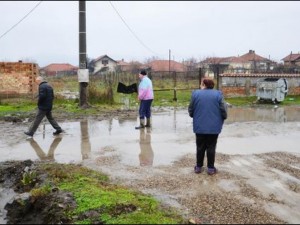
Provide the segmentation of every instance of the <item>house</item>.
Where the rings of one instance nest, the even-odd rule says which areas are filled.
[[[289,66],[300,66],[300,53],[296,54],[293,54],[292,52],[287,56],[282,59],[282,60],[284,63],[284,65]]]
[[[53,63],[40,69],[40,74],[42,75],[51,76],[55,76],[72,75],[76,75],[78,70],[78,67],[72,65],[67,63]]]
[[[117,63],[117,71],[120,72],[127,72],[135,74],[139,72],[140,70],[144,68],[144,65],[141,63],[137,61],[125,62],[123,58],[122,60],[118,60]]]
[[[182,63],[177,62],[173,60],[154,60],[146,64],[146,68],[147,66],[151,71],[156,72],[169,72],[167,71],[176,72],[185,72],[187,71],[187,67]]]
[[[105,73],[110,72],[115,72],[117,68],[118,62],[115,60],[106,55],[102,55],[95,59],[90,62],[92,63],[94,68],[93,73],[94,75],[97,74]]]
[[[130,63],[124,61],[124,59],[120,60],[117,60],[117,68],[116,70],[120,72],[126,72],[130,71]]]
[[[270,69],[271,62],[272,61],[257,54],[256,54],[254,50],[249,50],[249,52],[237,58],[243,62],[244,62],[245,69],[251,70],[254,72],[256,71],[265,72]]]
[[[249,50],[249,52],[241,56],[235,57],[237,56],[225,57],[214,57],[208,58],[200,62],[200,67],[202,67],[206,69],[206,76],[215,76],[216,71],[217,67],[219,69],[219,73],[242,73],[247,74],[255,72],[266,72],[272,69],[273,67],[276,63],[255,53],[255,51],[253,50]]]

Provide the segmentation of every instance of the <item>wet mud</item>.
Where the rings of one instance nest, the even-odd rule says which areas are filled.
[[[178,208],[182,215],[200,223],[300,223],[300,150],[299,146],[300,132],[300,107],[261,106],[250,108],[237,107],[229,109],[229,117],[226,121],[218,140],[216,160],[217,174],[211,177],[205,172],[196,175],[192,170],[195,163],[195,137],[192,131],[192,120],[188,115],[187,110],[162,109],[154,110],[152,118],[153,123],[152,128],[138,130],[134,129],[138,122],[137,114],[133,112],[124,117],[114,115],[101,118],[82,118],[78,120],[59,120],[65,132],[56,137],[52,136],[53,129],[46,121],[40,126],[33,139],[27,139],[23,133],[30,124],[26,122],[1,122],[2,137],[0,143],[1,161],[16,160],[24,160],[53,161],[63,163],[81,163],[85,166],[108,174],[115,183],[124,185],[152,195],[163,202]]]

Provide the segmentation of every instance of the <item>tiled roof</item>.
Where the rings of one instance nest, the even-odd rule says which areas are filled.
[[[300,54],[290,54],[281,60],[285,61],[283,62],[289,61],[287,62],[294,61],[300,60]]]
[[[255,51],[251,50],[249,50],[249,52],[243,55],[238,57],[234,56],[228,57],[211,57],[206,59],[201,63],[216,64],[222,64],[239,63],[247,63],[250,61],[271,61],[268,59],[263,57],[256,54]]]
[[[251,50],[249,50],[249,52],[239,57],[242,59],[248,61],[269,61],[269,59],[268,59],[256,54],[255,51]]]
[[[287,74],[277,73],[279,74],[275,73],[271,74],[263,73],[253,73],[249,74],[241,73],[224,73],[219,75],[222,77],[300,77],[300,74]]]
[[[170,71],[182,72],[186,71],[186,66],[184,64],[177,62],[173,60],[155,60],[147,64],[147,66],[152,68],[150,69],[153,71],[169,71],[169,66],[170,68]],[[169,65],[170,62],[170,66]]]
[[[60,64],[56,63],[58,64],[49,64],[48,66],[41,68],[44,70],[49,71],[47,72],[56,71],[67,71],[76,70],[79,68],[77,67],[67,63],[65,64]]]
[[[131,64],[122,60],[117,60],[117,64],[121,66],[128,66]]]

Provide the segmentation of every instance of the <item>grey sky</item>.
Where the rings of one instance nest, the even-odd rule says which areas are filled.
[[[247,53],[250,49],[262,56],[279,62],[291,52],[296,53],[300,52],[300,31],[299,27],[300,15],[300,1],[294,1],[197,1],[112,1],[112,3],[126,23],[140,40],[149,48],[144,47],[129,30],[113,8],[109,1],[86,1],[87,57],[94,58],[106,54],[116,60],[124,59],[126,61],[137,60],[142,62],[153,56],[168,60],[170,48],[172,60],[180,61],[193,57],[199,60],[213,56],[224,57],[241,55]],[[69,63],[73,65],[78,65],[79,57],[79,7],[78,1],[44,1],[27,17],[14,28],[0,39],[0,61],[33,60],[42,67],[52,63]],[[0,1],[0,36],[18,22],[36,5],[39,1]]]

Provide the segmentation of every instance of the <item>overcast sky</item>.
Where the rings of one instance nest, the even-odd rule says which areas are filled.
[[[223,57],[243,55],[251,49],[259,55],[279,62],[291,52],[300,53],[300,1],[169,1],[86,1],[87,56],[92,59],[105,54],[115,60],[123,59],[128,62],[135,60],[142,62],[154,56],[160,59],[169,59],[169,50],[171,50],[171,58],[179,62],[193,57],[198,61],[208,57]],[[79,1],[44,1],[22,20],[40,1],[0,1],[0,61],[16,61],[20,60],[37,62],[41,68],[51,63],[69,63],[77,66],[79,61]]]

